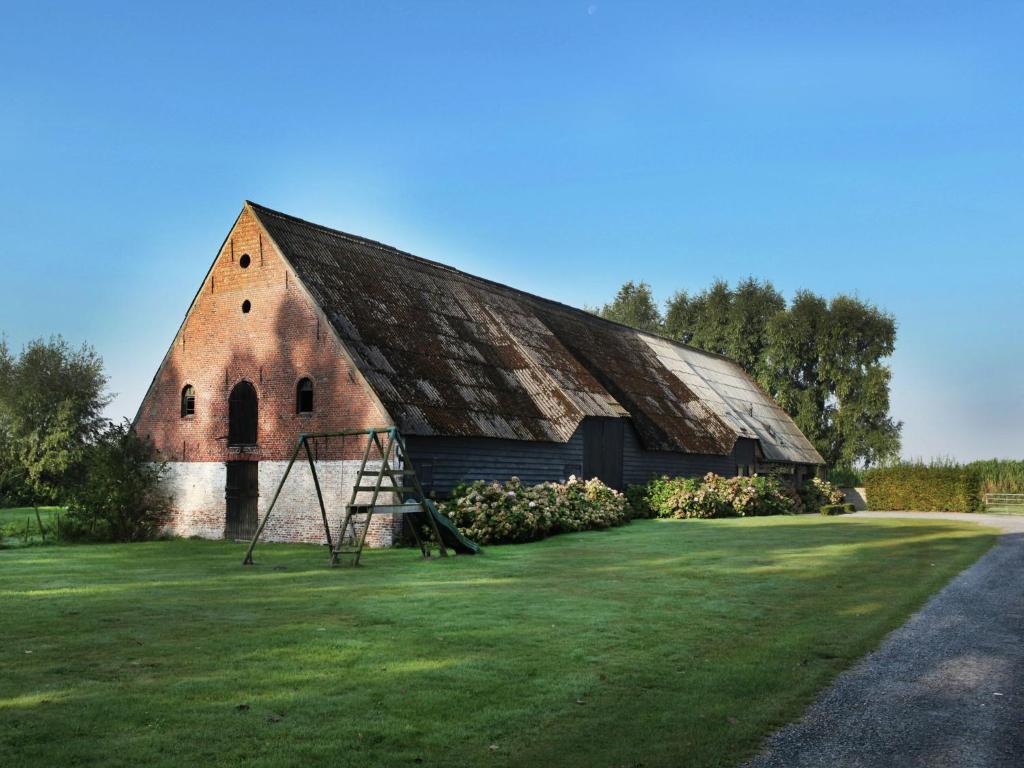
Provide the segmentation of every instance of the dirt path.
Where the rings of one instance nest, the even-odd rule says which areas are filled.
[[[882,646],[839,677],[805,713],[802,719],[769,737],[760,756],[748,763],[746,768],[882,768],[914,766],[933,768],[998,768],[1024,765],[1024,517],[930,513],[862,513],[855,517],[899,517],[959,519],[991,525],[1003,531],[996,546],[932,598],[922,610],[884,640]]]

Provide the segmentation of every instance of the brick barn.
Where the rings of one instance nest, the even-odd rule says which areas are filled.
[[[823,461],[786,413],[733,361],[596,317],[584,311],[498,284],[363,238],[320,226],[246,202],[211,266],[141,404],[134,426],[170,462],[167,484],[174,506],[167,530],[183,535],[241,538],[251,534],[283,472],[299,434],[391,425],[399,427],[424,487],[442,496],[461,481],[519,477],[526,483],[595,475],[617,489],[662,474],[696,476],[712,471],[726,476],[774,471],[801,481]],[[324,541],[319,511],[309,471],[301,468],[290,477],[264,537],[280,541]],[[318,464],[329,508],[337,517],[348,498],[364,442],[334,439],[318,446]],[[372,546],[391,544],[398,523],[380,514],[368,536]]]

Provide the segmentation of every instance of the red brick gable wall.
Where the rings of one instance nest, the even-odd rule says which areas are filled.
[[[150,437],[163,456],[170,461],[209,462],[243,459],[282,460],[289,458],[299,432],[328,431],[375,426],[392,423],[360,376],[347,362],[342,346],[251,212],[246,207],[230,233],[139,410],[135,428],[142,437]],[[228,447],[228,397],[233,387],[244,379],[254,386],[259,397],[258,447],[244,450]],[[296,414],[296,384],[305,376],[314,382],[314,414]],[[195,416],[181,418],[181,392],[188,383],[195,388]],[[321,459],[340,459],[340,441],[330,441],[319,453]],[[345,458],[359,458],[365,442],[349,439]],[[244,270],[239,264],[246,253],[251,263]],[[251,302],[250,313],[242,313],[243,301]]]

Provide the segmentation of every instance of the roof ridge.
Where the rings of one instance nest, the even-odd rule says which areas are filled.
[[[357,243],[380,249],[402,257],[424,266],[438,268],[466,279],[502,289],[574,314],[582,314],[591,319],[628,331],[648,335],[696,352],[718,358],[732,363],[743,369],[737,361],[726,355],[692,346],[663,334],[633,327],[617,321],[606,318],[578,307],[531,293],[522,289],[461,270],[445,263],[425,258],[380,241],[346,232],[270,208],[246,199],[244,203],[260,213],[265,213],[293,222]]]

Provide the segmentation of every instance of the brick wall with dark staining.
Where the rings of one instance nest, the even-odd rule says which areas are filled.
[[[248,209],[243,211],[228,237],[139,409],[135,427],[138,434],[151,439],[162,456],[173,464],[219,463],[221,472],[211,467],[206,474],[209,498],[193,522],[205,536],[224,533],[223,462],[241,460],[261,461],[261,501],[265,504],[273,489],[264,481],[264,468],[270,481],[272,463],[288,461],[300,432],[331,431],[386,425],[390,421],[356,371],[351,368],[335,335],[297,282],[293,273]],[[258,395],[258,439],[255,447],[237,448],[228,445],[228,397],[233,387],[243,380],[252,383]],[[348,438],[343,457],[341,439],[319,441],[318,458],[325,460],[359,460],[366,441]],[[296,413],[296,385],[305,376],[314,382],[314,410],[312,414]],[[290,538],[309,541],[310,535],[323,536],[315,495],[305,499],[302,493],[293,501],[316,511],[316,535],[300,524]],[[186,384],[195,388],[195,414],[181,417],[181,393]],[[239,261],[247,253],[250,265],[243,269]],[[249,313],[241,311],[244,300],[252,303]],[[299,467],[303,475],[310,474],[306,465]]]
[[[384,425],[390,421],[343,355],[342,347],[309,301],[288,267],[248,211],[244,211],[229,236],[140,408],[136,429],[140,435],[149,436],[163,456],[172,461],[288,460],[300,432],[326,431]],[[259,398],[258,447],[242,450],[228,446],[228,396],[235,385],[244,380],[254,385]],[[314,413],[296,414],[296,385],[305,376],[314,382]],[[195,416],[181,418],[180,397],[186,383],[195,387]],[[339,459],[340,440],[323,445],[323,458]],[[359,458],[362,446],[349,443],[347,458]],[[243,270],[238,264],[242,254],[250,255],[250,266]],[[250,313],[242,313],[242,302],[251,301]]]

